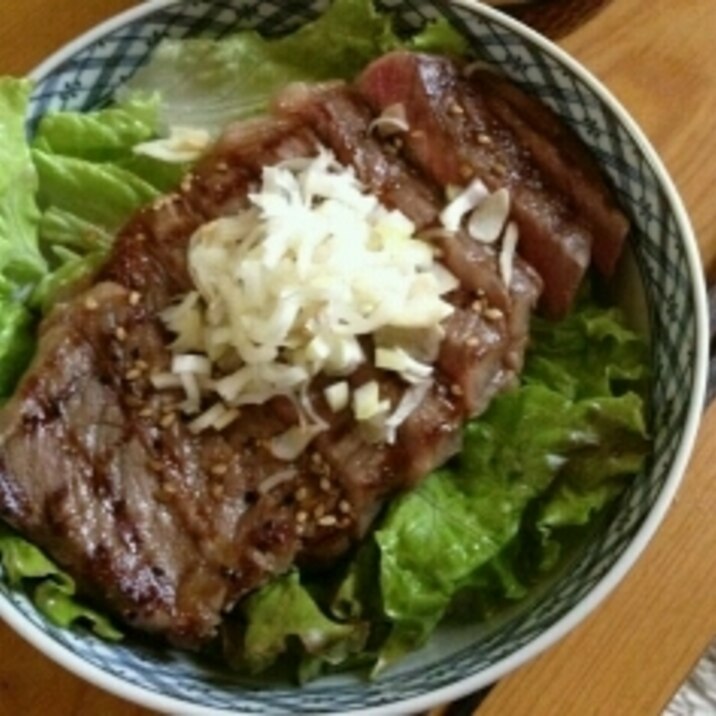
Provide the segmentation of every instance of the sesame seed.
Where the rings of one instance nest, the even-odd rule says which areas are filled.
[[[396,149],[401,149],[403,146],[403,142],[402,138],[398,137],[396,137],[393,141],[393,143]]]
[[[471,337],[466,340],[466,345],[471,348],[475,348],[475,347],[479,346],[480,342],[478,338],[474,336]]]
[[[306,522],[308,518],[308,516],[307,512],[303,511],[299,511],[296,515],[296,519],[297,523],[301,524]]]
[[[147,239],[146,234],[142,232],[138,232],[135,236],[135,239],[140,242],[143,242]]]
[[[463,164],[460,168],[460,172],[461,176],[465,179],[469,179],[473,176],[474,172],[471,166],[467,164]]]
[[[167,494],[175,494],[177,491],[176,485],[170,482],[169,482],[162,484],[162,490]]]
[[[487,134],[481,133],[477,135],[477,140],[479,144],[488,145],[492,143],[492,139]]]
[[[433,247],[433,257],[436,259],[440,259],[444,257],[444,251],[440,248],[435,247],[434,249]]]
[[[328,492],[331,488],[331,485],[329,481],[326,477],[323,477],[320,481],[319,485],[320,485],[321,490]]]
[[[220,172],[224,172],[228,170],[229,168],[228,163],[225,161],[219,161],[216,166],[216,170]]]
[[[218,499],[224,496],[224,489],[223,485],[219,484],[214,484],[211,488],[211,493],[214,498]]]
[[[144,418],[148,418],[152,416],[154,412],[152,408],[150,407],[145,407],[147,408],[143,408],[139,413],[139,416]]]
[[[174,424],[176,420],[176,413],[171,413],[164,415],[160,421],[160,426],[163,428],[167,428]]]
[[[153,459],[151,460],[150,460],[148,464],[150,468],[151,469],[155,471],[160,471],[162,470],[164,466],[162,462],[158,460]]]
[[[334,515],[328,515],[321,518],[318,522],[319,525],[325,527],[332,526],[336,524],[338,520]]]
[[[339,511],[340,511],[345,514],[347,514],[351,512],[351,508],[350,503],[346,500],[344,499],[339,502],[338,507]]]
[[[129,294],[129,299],[128,297],[129,304],[133,306],[137,306],[140,303],[141,299],[141,294],[138,292],[134,291]]]
[[[211,467],[210,472],[213,476],[222,476],[226,474],[228,470],[228,465],[219,463]]]
[[[325,514],[326,510],[326,506],[323,504],[318,504],[315,508],[313,512],[314,516],[316,519],[320,519]]]
[[[116,329],[114,334],[117,340],[123,343],[127,338],[127,332],[125,328],[119,325]]]
[[[415,139],[421,139],[425,137],[425,131],[423,130],[414,130],[410,132],[410,136]]]
[[[497,321],[502,319],[504,314],[500,309],[494,307],[490,307],[484,311],[484,316],[490,321]]]
[[[483,312],[484,306],[482,302],[483,301],[477,300],[472,303],[471,307],[474,312],[479,314]]]
[[[296,533],[299,535],[303,535],[305,532],[305,525],[300,523],[296,525]]]
[[[126,380],[131,382],[135,381],[141,377],[141,372],[135,368],[128,371],[125,376]]]
[[[464,108],[457,103],[458,102],[453,102],[450,106],[449,111],[451,114],[456,115],[463,115],[465,112]]]
[[[98,309],[99,305],[99,304],[96,299],[95,299],[91,297],[85,300],[85,307],[87,310],[94,311]]]
[[[296,495],[296,499],[299,501],[303,501],[307,498],[308,494],[308,490],[304,487],[302,487],[297,490]]]
[[[149,368],[149,364],[145,361],[140,359],[136,361],[135,360],[134,366],[137,370],[141,371],[145,371]]]
[[[463,395],[463,390],[461,386],[457,384],[453,384],[450,388],[451,393],[455,396],[459,396],[458,397]]]

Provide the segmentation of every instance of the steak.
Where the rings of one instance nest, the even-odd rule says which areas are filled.
[[[629,228],[628,220],[616,203],[612,192],[607,185],[595,160],[571,129],[548,107],[505,78],[493,72],[481,70],[470,75],[470,82],[484,97],[490,111],[514,133],[548,181],[565,195],[592,232],[594,239],[592,246],[595,265],[606,276],[612,275],[622,251]]]
[[[597,243],[600,263],[606,272],[612,272],[626,233],[626,223],[592,161],[585,160],[585,151],[570,134],[556,134],[554,118],[545,109],[540,113],[542,132],[531,130],[524,117],[532,102],[516,89],[510,96],[511,102],[506,102],[500,81],[484,81],[484,73],[471,81],[465,78],[459,64],[448,58],[396,51],[373,62],[358,80],[358,87],[376,113],[398,103],[404,108],[410,131],[405,134],[405,148],[410,159],[439,185],[465,185],[477,176],[492,191],[506,186],[511,194],[513,215],[520,228],[519,252],[544,280],[543,309],[555,318],[566,314],[589,265],[593,243]],[[569,136],[564,156],[546,151],[547,141],[561,141],[562,135]],[[573,181],[567,178],[573,160],[577,169]]]
[[[463,422],[483,412],[494,395],[512,384],[522,366],[532,313],[545,283],[547,308],[555,314],[565,311],[589,258],[590,227],[606,226],[612,217],[608,194],[592,192],[584,225],[574,217],[561,166],[541,145],[556,131],[549,116],[532,134],[523,129],[523,98],[509,98],[498,84],[482,94],[462,78],[453,63],[398,52],[370,67],[357,88],[340,83],[290,86],[277,100],[271,117],[230,126],[176,191],[138,212],[119,233],[110,256],[92,287],[56,306],[41,326],[37,355],[10,402],[0,411],[0,516],[73,574],[80,589],[131,625],[185,647],[197,647],[214,638],[224,615],[245,595],[294,565],[326,565],[345,553],[365,534],[388,498],[413,485],[460,450]],[[408,215],[461,285],[447,296],[455,311],[443,324],[444,339],[437,346],[428,337],[420,348],[434,364],[434,380],[391,442],[378,441],[344,409],[334,414],[322,393],[329,379],[320,375],[307,392],[314,410],[328,426],[297,459],[287,463],[272,456],[268,442],[298,421],[297,407],[287,397],[242,407],[240,417],[226,429],[193,435],[179,409],[180,391],[155,391],[149,376],[170,369],[170,339],[158,313],[193,287],[187,263],[188,240],[202,224],[248,207],[248,194],[260,187],[262,168],[288,158],[315,156],[326,145],[387,205]],[[464,168],[495,178],[504,160],[523,235],[523,258],[516,258],[509,288],[501,280],[496,251],[459,231],[448,234],[438,225],[447,183],[465,182]],[[407,104],[412,130],[403,147],[370,132],[376,111],[396,97]],[[375,379],[383,396],[396,406],[412,389],[395,374],[364,364],[348,378],[353,388]],[[490,106],[495,98],[511,106],[508,118]],[[557,252],[552,273],[540,261],[551,252]],[[488,152],[480,137],[487,126],[494,137]],[[464,116],[444,109],[459,98]],[[374,339],[364,337],[364,351],[371,355]],[[585,163],[584,183],[596,181]],[[590,213],[596,205],[604,209],[598,220]],[[398,89],[384,89],[388,77]],[[541,166],[556,188],[541,177]]]

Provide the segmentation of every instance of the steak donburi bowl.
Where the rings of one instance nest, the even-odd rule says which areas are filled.
[[[475,610],[476,587],[486,578],[474,570],[454,602],[451,618],[443,622],[424,645],[392,663],[391,655],[423,628],[405,619],[401,638],[388,642],[394,651],[379,646],[378,670],[374,661],[366,667],[362,653],[341,664],[341,672],[317,675],[315,661],[307,664],[301,674],[307,680],[299,686],[278,667],[261,675],[250,675],[259,669],[237,670],[225,665],[211,645],[207,654],[171,647],[161,637],[182,644],[203,639],[208,629],[202,613],[194,621],[166,627],[159,609],[149,617],[122,612],[132,626],[159,633],[156,640],[138,634],[119,620],[112,622],[124,634],[120,641],[101,639],[80,624],[72,628],[59,628],[36,607],[38,590],[10,586],[13,578],[7,566],[0,588],[0,612],[5,620],[42,651],[84,678],[119,695],[167,713],[410,713],[453,699],[494,681],[550,645],[587,615],[620,580],[650,540],[677,489],[697,427],[704,392],[707,335],[706,308],[697,248],[678,196],[660,162],[629,116],[583,68],[533,32],[492,10],[471,3],[385,2],[383,8],[394,14],[399,33],[418,31],[427,21],[445,17],[467,41],[473,58],[460,67],[466,76],[495,70],[540,99],[565,121],[593,154],[628,219],[627,247],[611,279],[592,278],[595,294],[605,294],[622,308],[630,325],[647,338],[646,427],[642,435],[630,438],[644,455],[615,448],[606,457],[632,462],[638,470],[557,561],[549,565],[550,550],[554,548],[546,517],[533,523],[543,550],[537,558],[548,566],[543,579],[524,582],[503,570],[511,555],[490,568],[500,574],[499,587],[514,598],[493,609],[488,594],[479,593],[484,619],[464,618]],[[118,17],[73,43],[34,73],[36,83],[29,105],[29,128],[43,132],[40,120],[51,111],[96,111],[147,79],[142,69],[163,39],[199,36],[215,39],[249,27],[271,35],[291,33],[326,10],[326,3],[202,2],[154,3]],[[541,276],[533,279],[530,267],[506,259],[507,230],[496,262],[503,277],[538,286],[544,278],[543,299],[552,314],[565,314],[564,294],[554,290],[555,281],[570,282],[566,272],[551,277],[538,255],[530,262]],[[419,117],[403,105],[403,112],[386,111],[401,104],[392,93],[396,86],[371,80],[370,70],[357,85],[379,112],[383,128],[420,132]],[[469,203],[470,223],[485,229],[476,196],[484,187],[436,171],[427,179],[445,189],[454,212],[460,201]],[[346,637],[357,593],[340,592],[344,600],[329,630],[336,645],[327,657],[337,662],[339,651],[351,648]],[[264,608],[270,626],[292,618],[281,595],[299,589],[298,582],[285,582],[273,599],[238,607],[244,616]],[[400,75],[396,70],[431,47],[423,44],[394,52],[373,66],[373,78]],[[295,162],[281,166],[289,175],[273,175],[273,182],[308,182],[320,167]],[[284,94],[274,103],[282,113],[304,112],[306,87]],[[35,149],[42,183],[50,173],[42,156],[58,150],[50,132]],[[118,300],[115,295],[93,294],[85,302],[85,331],[91,332],[96,305]],[[158,151],[186,150],[205,141],[203,133],[185,134],[173,144],[164,141]],[[288,489],[289,470],[273,471],[265,491]],[[139,296],[129,291],[121,311],[130,311],[159,285],[159,282]],[[480,200],[495,207],[505,198],[488,183]],[[448,286],[429,308],[438,312],[446,307],[440,296],[454,296],[450,278],[437,274]],[[379,523],[383,565],[388,564],[388,522]],[[438,488],[423,495],[432,498],[436,525],[444,516],[437,502],[445,497]],[[615,367],[618,382],[635,381],[631,362]],[[308,572],[305,581],[320,602],[321,573]],[[286,632],[313,656],[311,637],[299,631]],[[58,331],[73,316],[52,312],[50,329]],[[183,418],[167,411],[156,418],[164,430]],[[417,60],[432,71],[454,71],[438,60]],[[209,285],[219,269],[193,275],[198,285]],[[213,478],[223,477],[229,461],[213,459]],[[319,514],[318,523],[333,526],[342,512]],[[423,583],[405,581],[402,597],[425,588]],[[168,330],[182,339],[182,329],[174,316],[167,319]],[[132,342],[121,324],[113,329],[118,343]],[[521,223],[518,253],[529,244],[529,233]],[[562,454],[548,455],[552,469],[562,469]],[[253,554],[256,570],[267,569],[265,555]],[[528,354],[525,383],[536,389]],[[401,594],[387,615],[397,624]],[[93,593],[92,607],[102,614],[102,594]],[[425,367],[406,362],[394,351],[392,360],[400,358],[414,374]],[[117,271],[115,258],[102,270],[105,278]],[[329,153],[318,156],[330,170],[337,173]],[[348,193],[352,185],[339,173],[334,178]],[[406,464],[420,453],[417,445],[404,454]],[[157,159],[158,144],[149,140],[149,159]],[[420,165],[426,156],[416,147],[411,159]],[[450,401],[470,392],[461,382]],[[363,412],[377,412],[380,404],[361,403]],[[193,372],[201,374],[205,362],[190,360]],[[446,109],[456,123],[465,109]],[[413,203],[403,211],[420,224]],[[387,520],[399,522],[398,509],[391,506]],[[499,430],[500,416],[492,412],[491,430]],[[405,225],[391,216],[393,231],[404,231]],[[122,267],[141,272],[140,263],[125,262]],[[127,381],[142,365],[125,367]],[[345,282],[358,280],[340,265]],[[513,191],[511,199],[519,212],[519,189]],[[211,225],[223,237],[231,226]],[[447,563],[457,558],[447,548],[442,556]],[[447,251],[446,265],[461,278]],[[189,400],[192,384],[179,381]],[[378,221],[389,221],[378,209],[371,209]],[[203,241],[192,241],[192,251],[200,251]],[[52,196],[49,190],[42,207],[46,212]],[[260,194],[269,194],[267,175]],[[588,169],[578,176],[588,186]],[[615,328],[610,345],[623,334]],[[187,65],[200,75],[206,67]],[[239,419],[230,410],[218,416]],[[442,212],[443,229],[452,221]],[[565,422],[582,413],[565,413]],[[391,144],[397,157],[403,145]],[[456,506],[455,520],[465,520]],[[485,536],[474,530],[476,543]],[[243,215],[242,221],[253,221],[253,215]]]

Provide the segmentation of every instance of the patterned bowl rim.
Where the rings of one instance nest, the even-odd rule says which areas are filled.
[[[696,328],[695,373],[682,438],[659,496],[631,543],[601,581],[565,615],[530,643],[486,669],[419,696],[376,707],[351,711],[350,716],[383,716],[388,713],[405,714],[425,711],[439,704],[458,699],[499,679],[539,654],[563,637],[589,615],[616,587],[644,550],[662,521],[678,489],[695,442],[705,395],[709,342],[707,297],[701,261],[695,236],[683,203],[668,173],[654,148],[623,106],[599,80],[576,60],[543,36],[516,20],[475,0],[450,0],[453,4],[501,25],[540,49],[585,83],[610,109],[635,142],[660,183],[674,216],[687,258],[695,313],[694,319]],[[0,616],[15,632],[56,663],[88,682],[121,698],[160,712],[198,716],[226,716],[227,710],[199,706],[147,690],[108,673],[86,661],[57,642],[21,615],[7,602],[0,600]],[[58,50],[28,75],[33,81],[40,82],[70,57],[88,45],[129,23],[181,2],[183,0],[151,0],[114,16],[92,28]]]

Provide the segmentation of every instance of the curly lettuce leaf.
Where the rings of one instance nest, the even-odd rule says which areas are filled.
[[[626,328],[619,313],[588,305],[558,325],[535,319],[535,342],[525,370],[525,383],[518,389],[496,398],[485,415],[467,426],[464,447],[455,464],[432,475],[417,490],[395,501],[375,537],[381,550],[380,581],[385,611],[394,624],[377,663],[378,670],[423,644],[459,594],[472,595],[473,618],[481,613],[480,594],[487,595],[490,606],[496,598],[520,599],[527,584],[557,563],[562,553],[561,531],[585,525],[624,489],[624,480],[640,471],[648,449],[643,402],[639,394],[624,387],[639,387],[646,374],[646,354],[643,341]]]
[[[110,164],[100,164],[74,157],[53,154],[44,150],[34,149],[33,157],[40,181],[38,196],[40,204],[45,209],[53,207],[71,214],[81,220],[101,228],[110,233],[115,232],[136,210],[154,200],[159,194],[155,188],[131,172]]]
[[[462,56],[469,54],[470,46],[466,36],[454,28],[447,19],[442,18],[428,24],[423,30],[408,41],[407,46],[411,49],[418,52],[447,54]]]
[[[244,31],[220,40],[202,39],[164,40],[155,51],[150,61],[135,74],[125,89],[124,97],[135,98],[159,93],[161,100],[161,117],[163,126],[180,125],[206,128],[214,132],[229,122],[265,113],[273,96],[288,83],[295,81],[315,82],[333,79],[349,79],[355,76],[372,60],[393,49],[405,46],[424,51],[457,53],[468,49],[465,40],[443,20],[429,25],[413,39],[404,40],[393,30],[391,16],[377,12],[371,0],[336,0],[322,16],[291,34],[277,38],[266,38],[254,31]]]
[[[39,176],[38,198],[43,211],[39,224],[40,244],[52,270],[39,281],[32,294],[31,304],[46,312],[59,299],[71,292],[73,286],[91,276],[108,252],[115,233],[136,210],[177,185],[188,167],[178,166],[134,154],[135,145],[157,136],[157,97],[137,99],[105,109],[89,113],[61,112],[47,114],[40,123],[33,144],[32,156]]]
[[[34,351],[35,341],[34,333],[35,325],[35,319],[27,309],[11,295],[3,292],[0,287],[0,403],[11,394],[18,379],[27,365]]]
[[[114,237],[106,227],[88,220],[71,212],[52,205],[42,215],[40,223],[40,234],[45,245],[50,249],[57,247],[64,247],[79,254],[101,251],[108,251]]]
[[[340,623],[329,618],[323,613],[309,593],[300,583],[298,573],[293,571],[274,580],[244,601],[240,607],[244,620],[244,626],[226,644],[230,661],[235,667],[245,669],[252,673],[259,673],[274,665],[278,659],[288,653],[293,643],[300,646],[299,658],[303,663],[307,672],[314,673],[323,665],[338,665],[362,650],[367,636],[367,625],[358,622]]]
[[[122,639],[123,635],[114,627],[109,619],[77,600],[75,583],[68,575],[59,569],[38,549],[0,525],[0,558],[9,584],[15,587],[32,585],[31,591],[33,600],[40,611],[56,625],[67,628],[81,623],[88,625],[96,635],[106,640],[115,641]]]
[[[59,301],[75,291],[77,286],[89,280],[103,264],[106,258],[106,250],[102,249],[82,255],[69,255],[64,257],[61,263],[53,272],[46,275],[36,286],[31,297],[31,305],[40,308],[45,315]]]
[[[93,112],[52,112],[44,116],[40,122],[32,146],[45,152],[97,162],[116,161],[128,156],[137,144],[150,140],[156,135],[159,97],[149,97],[143,100],[134,99],[122,104]]]
[[[0,81],[0,180],[0,275],[17,285],[26,285],[44,274],[46,266],[38,247],[37,234],[37,225],[39,214],[35,198],[38,180],[26,141],[25,130],[25,119],[28,101],[32,86],[29,81],[3,77]]]

